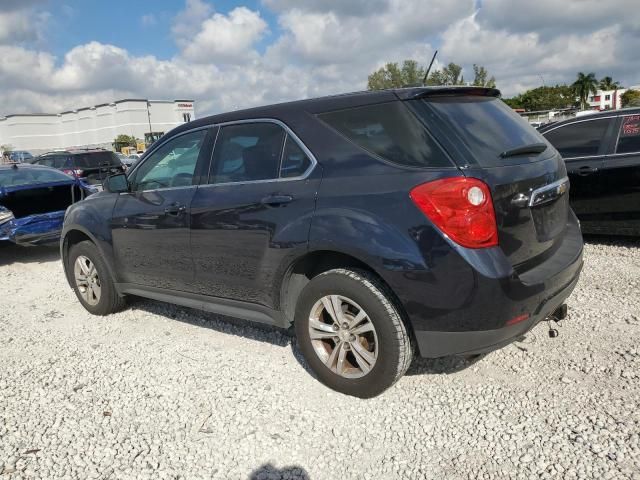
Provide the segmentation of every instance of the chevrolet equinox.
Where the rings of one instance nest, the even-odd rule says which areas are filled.
[[[569,184],[564,163],[555,148],[499,99],[499,90],[473,87],[424,87],[348,94],[268,106],[211,116],[178,127],[159,140],[128,173],[111,176],[104,183],[105,190],[67,208],[60,248],[67,278],[82,305],[92,314],[105,315],[124,308],[126,295],[140,296],[295,330],[299,348],[321,382],[341,392],[362,397],[376,396],[403,376],[415,354],[430,358],[483,353],[504,346],[546,319],[567,311],[564,303],[577,283],[582,264],[582,238],[578,221],[569,206]]]

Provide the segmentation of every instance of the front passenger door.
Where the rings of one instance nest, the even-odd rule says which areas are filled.
[[[129,175],[130,192],[119,194],[112,217],[112,233],[114,254],[121,281],[126,283],[173,290],[186,290],[191,283],[193,275],[193,265],[190,247],[189,217],[191,202],[201,175],[208,168],[213,138],[208,128],[182,134],[169,140],[154,151]]]

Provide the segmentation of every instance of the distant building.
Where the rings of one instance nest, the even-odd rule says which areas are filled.
[[[163,134],[179,125],[195,119],[193,100],[172,100],[164,101],[140,99],[126,99],[109,103],[67,111],[55,114],[17,114],[0,117],[0,145],[8,145],[17,150],[27,150],[35,153],[68,148],[99,147],[111,149],[113,140],[120,134],[126,134],[143,140],[149,145]]]
[[[622,108],[621,101],[621,97],[628,89],[619,89],[615,90],[598,90],[595,95],[593,95],[588,98],[588,102],[590,109],[599,111],[612,109],[615,110]],[[640,90],[640,86],[631,86],[629,89]]]

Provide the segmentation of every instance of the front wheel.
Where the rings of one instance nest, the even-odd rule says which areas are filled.
[[[412,361],[413,351],[410,336],[390,291],[377,277],[366,271],[358,270],[336,269],[321,274],[313,278],[301,293],[297,303],[295,323],[296,335],[303,355],[320,380],[331,388],[346,394],[364,398],[369,398],[378,395],[395,383],[406,371]]]
[[[67,268],[72,278],[72,285],[77,297],[86,310],[95,315],[105,315],[119,311],[125,306],[124,298],[118,295],[114,284],[110,276],[105,263],[96,246],[91,241],[84,241],[72,246],[69,251]]]

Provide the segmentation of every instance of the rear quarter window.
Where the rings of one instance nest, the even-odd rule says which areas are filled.
[[[400,101],[364,106],[319,114],[318,117],[324,122],[360,147],[390,162],[409,167],[449,167],[453,166],[426,128],[406,106]]]

